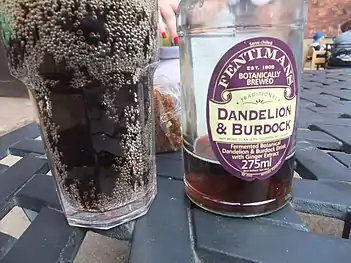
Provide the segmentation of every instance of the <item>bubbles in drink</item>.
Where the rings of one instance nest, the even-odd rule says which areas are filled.
[[[104,211],[130,203],[145,193],[153,185],[155,172],[153,159],[151,102],[152,74],[153,68],[148,66],[156,61],[158,41],[157,32],[157,1],[125,0],[118,1],[102,0],[79,1],[71,0],[0,0],[0,16],[5,18],[11,36],[6,44],[9,66],[12,74],[23,81],[30,89],[36,102],[45,140],[52,166],[53,173],[68,202],[75,208],[96,211]]]

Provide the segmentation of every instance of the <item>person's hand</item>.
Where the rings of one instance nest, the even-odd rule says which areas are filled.
[[[160,33],[163,39],[170,37],[174,45],[178,45],[178,38],[176,30],[176,13],[180,0],[158,0],[159,18],[159,27]],[[168,32],[170,36],[167,36],[166,29],[166,25],[168,29]]]

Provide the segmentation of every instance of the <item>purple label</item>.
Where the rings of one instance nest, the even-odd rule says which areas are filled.
[[[263,37],[246,40],[238,44],[225,53],[214,69],[209,86],[207,100],[207,126],[210,144],[215,156],[220,163],[228,172],[245,180],[265,179],[275,174],[292,154],[294,136],[298,86],[297,69],[293,53],[288,45],[279,39]]]

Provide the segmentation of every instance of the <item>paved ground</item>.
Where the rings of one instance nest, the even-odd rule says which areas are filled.
[[[17,128],[26,124],[33,121],[34,117],[34,111],[31,103],[28,97],[28,93],[25,87],[17,80],[11,77],[8,73],[3,55],[1,48],[0,49],[0,135],[7,132]]]

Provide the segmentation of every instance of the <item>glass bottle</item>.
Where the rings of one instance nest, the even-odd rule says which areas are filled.
[[[177,20],[177,26],[179,37],[182,91],[182,126],[184,165],[185,173],[184,178],[186,193],[191,200],[202,208],[220,214],[238,217],[251,217],[271,213],[281,208],[291,200],[291,191],[294,168],[295,138],[295,123],[301,74],[303,33],[306,21],[307,6],[305,0],[288,1],[280,0],[183,0],[180,5]]]
[[[76,1],[72,0],[55,1],[51,0],[0,0],[0,10],[2,38],[8,60],[10,72],[28,87],[37,110],[47,154],[61,203],[69,224],[75,226],[104,229],[108,229],[144,215],[148,210],[156,194],[156,180],[154,144],[154,127],[152,119],[153,74],[158,57],[158,23],[157,2],[153,0],[122,0],[117,2],[109,0]]]

